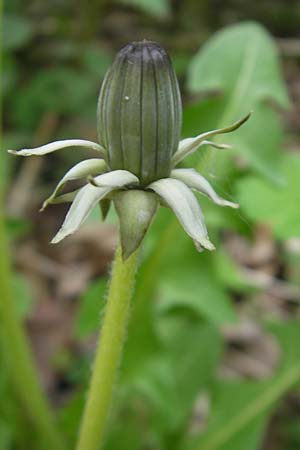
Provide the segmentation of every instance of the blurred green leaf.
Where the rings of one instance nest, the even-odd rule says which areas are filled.
[[[145,12],[158,17],[163,17],[168,15],[170,11],[170,9],[169,0],[121,0],[122,2],[123,3],[136,7]]]
[[[298,206],[300,203],[300,185],[299,181],[300,165],[300,158],[298,154],[286,154],[282,163],[282,171],[284,178],[283,186],[275,186],[259,178],[252,176],[241,179],[238,185],[238,198],[242,208],[252,220],[267,224],[271,227],[275,235],[280,239],[285,239],[296,236],[300,236],[300,230],[299,226],[300,220],[300,211]]]
[[[23,275],[19,274],[15,274],[12,281],[12,285],[14,296],[15,301],[18,312],[22,318],[27,317],[30,313],[34,304],[31,287],[27,279]]]
[[[24,142],[29,142],[28,135],[22,133],[16,132],[11,133],[5,133],[2,137],[0,148],[0,191],[5,191],[8,186],[12,173],[15,162],[16,164],[16,159],[7,153],[7,149],[11,148],[11,149],[20,147],[24,146]]]
[[[218,137],[218,141],[234,144],[234,149],[238,155],[242,155],[255,169],[274,180],[278,180],[280,153],[279,153],[282,134],[278,121],[270,106],[263,103],[267,99],[275,101],[282,107],[288,107],[289,103],[286,89],[280,73],[280,69],[276,47],[267,31],[259,25],[251,22],[231,26],[219,32],[203,46],[199,53],[193,59],[189,70],[188,83],[189,89],[195,92],[205,92],[210,91],[219,92],[223,101],[218,120],[214,127],[226,126],[246,113],[253,109],[253,117],[239,130],[232,134]],[[213,160],[214,165],[223,158],[219,151],[218,157]]]
[[[21,218],[12,217],[12,218],[8,217],[6,223],[8,236],[12,238],[23,236],[29,232],[32,228],[32,224],[30,220]]]
[[[213,398],[211,414],[207,429],[203,434],[187,443],[181,448],[197,450],[239,450],[244,447],[250,450],[255,450],[262,432],[263,425],[278,400],[300,380],[300,347],[294,344],[300,339],[300,323],[296,321],[288,323],[271,323],[268,328],[278,340],[281,347],[281,364],[274,376],[265,381],[255,382],[231,381],[220,381],[216,383],[213,392]]]
[[[16,50],[24,46],[29,42],[33,35],[33,27],[30,21],[26,17],[12,14],[5,14],[2,20],[3,32],[3,46],[4,50]]]
[[[264,426],[266,421],[265,416],[269,411],[269,405],[261,410],[258,400],[264,392],[267,385],[253,382],[231,381],[233,382],[218,382],[213,389],[213,393],[211,414],[207,429],[199,439],[192,440],[190,444],[185,448],[198,450],[238,450],[242,449],[253,450],[257,449],[262,436]],[[252,406],[255,402],[255,412]]]
[[[101,78],[103,78],[106,72],[112,61],[112,55],[108,52],[94,46],[89,46],[84,52],[82,56],[85,68],[89,70],[91,74],[98,78],[99,87],[100,89]]]
[[[85,393],[82,389],[74,394],[69,402],[60,409],[59,413],[58,420],[71,447],[75,446],[76,441],[78,434],[78,425],[80,422],[85,401]]]
[[[185,105],[183,112],[183,125],[182,136],[185,138],[197,135],[210,129],[214,129],[221,113],[223,107],[223,103],[222,99],[218,96],[214,95],[191,104]]]
[[[7,353],[11,350],[1,346],[0,351],[0,360],[1,364],[0,379],[0,396],[1,400],[0,405],[0,449],[6,450],[11,449],[14,443],[29,442],[28,435],[28,422],[25,420],[21,410],[19,402],[12,387],[11,380],[11,374],[8,369],[7,360]],[[31,429],[30,440],[37,438]],[[3,327],[1,327],[0,335],[3,332]],[[35,445],[32,450],[36,449]],[[24,447],[20,445],[20,449]]]
[[[1,195],[5,190],[6,189],[9,178],[10,171],[9,162],[9,157],[7,154],[6,150],[3,148],[1,148],[0,151],[0,191]]]
[[[215,269],[218,273],[218,277],[223,286],[233,289],[239,292],[248,292],[251,287],[248,280],[244,277],[240,267],[238,265],[223,247],[220,245],[217,252],[214,253]]]
[[[233,153],[242,160],[247,161],[255,170],[271,180],[274,183],[279,185],[282,180],[281,167],[281,163],[283,139],[283,132],[278,115],[269,105],[262,103],[256,105],[253,114],[248,123],[235,133],[233,133],[224,140],[223,137],[219,139],[225,142],[229,142],[233,147]]]
[[[0,448],[4,450],[5,450],[9,449],[12,443],[13,431],[11,424],[8,423],[0,418]]]
[[[18,64],[14,56],[10,54],[5,54],[4,52],[3,57],[2,65],[3,63],[3,69],[1,75],[1,84],[2,94],[5,100],[11,92],[12,94],[12,90],[16,88],[17,82],[20,76]]]
[[[189,69],[188,86],[193,92],[221,90],[224,95],[228,96],[226,104],[226,117],[241,115],[241,111],[246,112],[252,109],[255,104],[263,99],[270,98],[276,101],[283,107],[287,107],[289,103],[286,89],[281,77],[277,49],[269,33],[261,26],[253,22],[248,22],[231,26],[217,33],[205,44],[194,58]]]
[[[13,98],[12,105],[15,112],[13,120],[16,125],[22,126],[28,128],[32,127],[40,118],[41,114],[49,111],[64,114],[82,114],[82,110],[85,110],[94,99],[94,95],[98,90],[98,86],[92,83],[90,76],[86,73],[63,67],[55,67],[50,69],[38,71],[28,84],[24,85],[20,90],[19,95]],[[96,95],[95,97],[95,108],[96,106]]]
[[[286,444],[285,449],[288,450],[293,450],[299,446],[300,441],[300,437],[299,418],[297,414],[295,416],[292,412],[291,416],[289,416],[282,421],[283,423],[280,424],[280,435]]]
[[[142,443],[141,436],[142,432],[137,425],[137,422],[134,417],[127,413],[116,422],[112,424],[112,432],[108,436],[107,442],[104,447],[104,450],[115,450],[120,448],[120,442],[122,450],[140,450],[142,447]]]
[[[159,298],[158,308],[163,311],[181,307],[187,308],[191,310],[195,313],[218,325],[228,322],[232,322],[236,320],[236,315],[229,296],[224,287],[220,282],[216,273],[214,265],[213,256],[207,252],[199,255],[192,246],[188,246],[186,253],[180,256],[173,265],[169,260],[169,265],[165,268],[163,276],[160,277],[158,294]],[[178,264],[178,261],[183,261],[183,264]]]
[[[208,324],[197,321],[190,320],[182,321],[175,317],[168,320],[174,321],[174,325],[171,332],[169,327],[167,330],[165,341],[171,364],[173,376],[175,380],[175,388],[180,404],[180,410],[177,412],[180,418],[179,423],[186,417],[191,414],[191,409],[199,393],[214,376],[215,371],[221,355],[222,346],[221,337],[218,331],[215,327]],[[206,352],[208,344],[210,351]]]
[[[83,295],[80,301],[80,304],[74,326],[75,334],[78,338],[83,338],[88,336],[99,329],[100,325],[100,321],[101,313],[105,303],[105,298],[106,286],[107,280],[103,278],[98,281],[92,283],[87,290]]]
[[[180,77],[185,76],[186,72],[186,68],[187,68],[190,61],[190,56],[187,52],[177,51],[170,55],[172,62],[173,65],[177,75],[177,77]]]
[[[219,360],[221,348],[220,336],[214,327],[206,324],[202,324],[197,320],[186,320],[173,316],[166,320],[172,321],[172,327],[164,321],[164,325],[167,329],[165,333],[163,351],[143,367],[135,381],[135,388],[150,402],[151,408],[149,412],[153,425],[160,433],[171,432],[178,433],[185,425],[197,396],[206,385],[213,373]],[[210,347],[210,352],[207,352],[207,342]]]

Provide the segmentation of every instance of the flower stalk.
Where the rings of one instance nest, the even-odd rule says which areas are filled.
[[[123,261],[121,245],[116,251],[111,278],[107,303],[100,335],[99,339],[99,343],[92,372],[91,382],[82,421],[78,442],[76,450],[99,450],[103,445],[107,420],[113,396],[113,390],[123,350],[127,329],[137,267],[138,254],[138,250],[131,255],[126,261]]]

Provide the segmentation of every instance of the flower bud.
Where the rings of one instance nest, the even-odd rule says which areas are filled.
[[[165,51],[157,43],[145,41],[139,42],[134,42],[127,45],[119,51],[102,84],[98,104],[98,122],[99,142],[107,150],[109,167],[113,170],[122,169],[128,170],[138,177],[141,185],[145,186],[158,179],[168,177],[171,170],[171,159],[178,147],[181,129],[182,114],[181,99],[177,79],[169,57]]]

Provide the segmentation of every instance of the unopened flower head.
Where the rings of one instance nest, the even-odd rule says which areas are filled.
[[[152,221],[159,204],[170,207],[174,212],[185,231],[193,239],[198,250],[204,249],[213,250],[215,246],[210,242],[200,206],[192,190],[200,192],[208,197],[216,204],[235,208],[239,205],[220,198],[207,180],[194,169],[175,168],[183,159],[204,145],[210,145],[217,148],[228,148],[227,144],[217,144],[209,140],[216,135],[233,131],[238,128],[249,118],[250,114],[228,127],[210,131],[180,141],[182,113],[181,100],[177,78],[168,55],[157,43],[145,41],[131,43],[120,50],[105,77],[101,88],[98,103],[97,120],[99,143],[75,139],[52,142],[37,148],[9,152],[23,156],[43,155],[68,147],[86,147],[94,150],[98,157],[81,161],[69,170],[59,182],[51,196],[44,202],[42,209],[52,203],[71,202],[71,206],[61,227],[51,243],[57,243],[77,230],[86,219],[93,208],[100,203],[104,218],[112,200],[119,216],[121,241],[124,260],[130,256],[140,245]],[[62,189],[69,180],[86,179],[87,183],[81,188],[72,192],[61,194]]]
[[[158,44],[145,41],[131,43],[120,50],[115,59],[103,82],[98,101],[98,131],[100,144],[107,149],[108,164],[112,170],[125,169],[138,176],[140,185],[148,186],[151,182],[162,178],[169,177],[172,165],[171,160],[172,156],[177,150],[180,137],[182,117],[181,97],[176,76],[168,55]]]

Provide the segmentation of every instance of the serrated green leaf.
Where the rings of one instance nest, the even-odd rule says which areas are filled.
[[[276,236],[280,239],[285,239],[296,236],[300,236],[300,212],[299,208],[300,200],[300,185],[299,181],[300,165],[300,158],[298,154],[291,154],[284,157],[282,165],[282,173],[284,178],[283,185],[279,186],[274,185],[254,176],[245,178],[240,181],[238,185],[238,192],[237,196],[242,208],[252,220],[264,223],[270,226]]]

